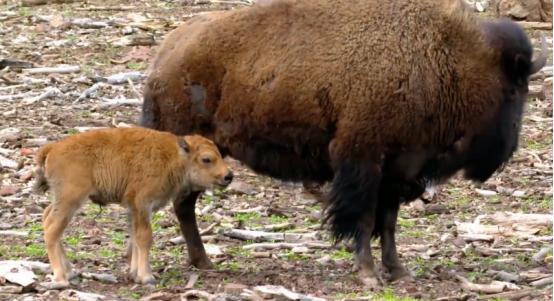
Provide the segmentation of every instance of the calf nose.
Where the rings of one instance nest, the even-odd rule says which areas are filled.
[[[232,182],[234,176],[232,172],[230,171],[225,175],[224,180],[227,184],[231,183],[231,180]]]

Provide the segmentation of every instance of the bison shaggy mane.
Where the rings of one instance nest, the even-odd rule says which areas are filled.
[[[371,288],[380,285],[370,250],[371,237],[381,237],[382,261],[394,280],[409,275],[399,262],[394,235],[399,205],[421,196],[428,182],[442,182],[462,169],[469,180],[484,181],[508,161],[517,147],[521,120],[528,89],[528,78],[545,64],[544,52],[533,61],[533,49],[525,31],[510,21],[485,21],[472,14],[462,2],[457,0],[396,0],[316,1],[279,0],[261,2],[252,7],[194,17],[170,33],[161,46],[152,67],[145,89],[142,125],[179,134],[199,133],[212,138],[223,152],[245,163],[255,171],[285,180],[322,182],[333,181],[327,198],[326,219],[336,240],[353,238],[356,246],[356,259],[362,278]]]

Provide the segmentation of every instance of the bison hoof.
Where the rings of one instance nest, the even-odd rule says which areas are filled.
[[[410,272],[404,268],[397,268],[399,269],[395,269],[390,272],[390,282],[410,282],[414,281],[414,279]]]
[[[201,260],[196,260],[190,261],[190,265],[202,270],[207,270],[214,269],[214,266],[209,259],[206,258]]]
[[[383,281],[379,275],[374,271],[373,270],[369,272],[362,269],[359,273],[359,277],[362,282],[366,288],[375,292],[377,291],[381,291],[383,287]]]

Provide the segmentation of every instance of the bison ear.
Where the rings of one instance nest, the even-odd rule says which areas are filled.
[[[179,147],[186,153],[190,153],[190,147],[188,143],[185,138],[186,137],[180,137],[178,140]]]

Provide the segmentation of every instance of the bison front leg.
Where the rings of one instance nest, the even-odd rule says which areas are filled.
[[[382,260],[383,265],[389,272],[391,277],[390,281],[403,280],[410,280],[412,275],[404,268],[400,262],[396,247],[395,236],[396,224],[399,207],[398,203],[390,207],[385,209],[383,213],[382,223],[380,236],[381,238]]]
[[[191,192],[176,198],[173,203],[174,210],[179,221],[181,230],[186,242],[190,260],[190,264],[200,269],[210,269],[214,267],[206,254],[198,229],[195,213],[195,205],[200,192]]]

